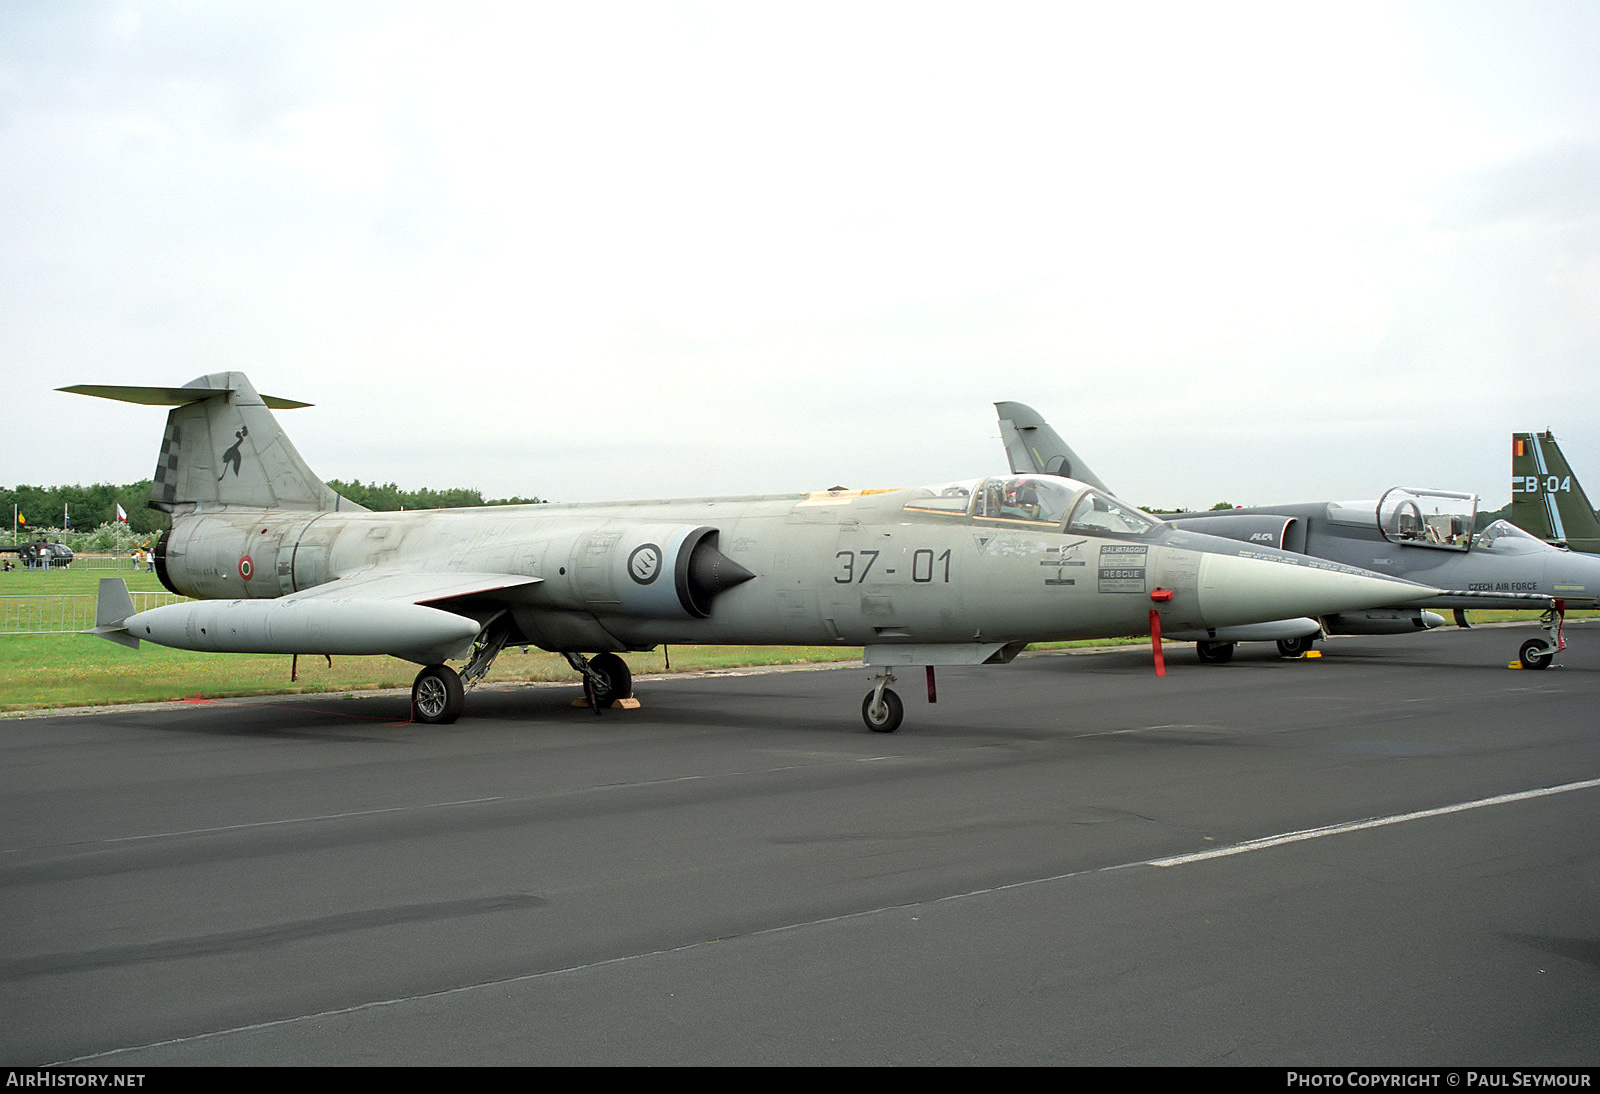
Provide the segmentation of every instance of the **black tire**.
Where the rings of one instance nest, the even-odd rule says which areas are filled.
[[[862,716],[867,728],[878,733],[891,733],[898,729],[903,719],[903,703],[893,690],[885,689],[883,693],[883,709],[878,712],[878,717],[874,718],[874,692],[868,692],[862,703]]]
[[[1197,655],[1201,662],[1209,664],[1227,664],[1231,659],[1234,652],[1235,643],[1229,642],[1198,642],[1196,648]]]
[[[1553,651],[1545,652],[1546,643],[1541,640],[1531,639],[1522,644],[1519,653],[1519,659],[1523,669],[1544,669],[1549,667],[1553,660]]]
[[[1276,644],[1279,655],[1286,658],[1298,657],[1311,651],[1318,637],[1314,634],[1288,639],[1278,640]]]
[[[415,678],[412,691],[412,717],[414,721],[426,724],[449,724],[455,722],[464,708],[464,689],[458,674],[445,664],[425,667]]]
[[[589,664],[596,678],[592,679],[594,691],[594,699],[598,705],[605,706],[616,700],[633,697],[631,669],[621,657],[613,653],[601,653],[590,659]]]

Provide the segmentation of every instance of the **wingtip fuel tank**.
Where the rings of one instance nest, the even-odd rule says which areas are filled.
[[[388,654],[423,662],[463,656],[480,629],[477,620],[418,604],[365,600],[276,600],[194,601],[164,606],[133,614],[121,623],[129,636],[174,648],[210,652],[369,655]]]

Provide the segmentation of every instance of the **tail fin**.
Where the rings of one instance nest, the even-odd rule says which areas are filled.
[[[1565,544],[1578,551],[1600,552],[1600,523],[1579,481],[1572,472],[1552,433],[1513,433],[1511,522],[1541,538]]]
[[[1114,492],[1095,475],[1038,413],[1028,406],[1017,402],[996,402],[996,407],[1003,439],[1012,471],[1019,474],[1032,473],[1052,474],[1073,478],[1108,493]]]
[[[326,486],[306,465],[270,411],[311,405],[257,394],[243,373],[227,372],[203,376],[180,388],[79,385],[59,390],[140,404],[171,406],[152,487],[150,506],[170,512],[181,505],[211,506],[219,505],[323,511],[363,509]]]
[[[140,640],[129,632],[125,625],[127,619],[136,613],[124,578],[100,578],[96,606],[96,626],[90,633],[134,649],[140,648]]]

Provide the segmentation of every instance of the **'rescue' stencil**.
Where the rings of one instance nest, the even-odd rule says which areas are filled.
[[[1145,592],[1148,545],[1116,544],[1103,544],[1100,548],[1098,575],[1098,591],[1102,593],[1141,593]]]

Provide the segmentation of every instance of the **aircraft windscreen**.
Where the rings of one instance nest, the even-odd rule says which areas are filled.
[[[913,489],[903,509],[948,514],[965,514],[969,509],[972,497],[982,480],[974,479]]]
[[[1553,550],[1557,549],[1508,521],[1495,520],[1473,538],[1473,547],[1481,549],[1509,553],[1525,553],[1543,550]]]
[[[1154,528],[1158,522],[1141,511],[1097,491],[1089,490],[1074,508],[1067,526],[1071,532],[1137,534],[1147,532]]]
[[[914,489],[904,505],[905,510],[950,515],[969,515],[981,519],[1019,521],[1049,525],[1059,528],[1073,499],[1085,489],[1082,483],[1056,476],[1022,474],[956,482]]]

